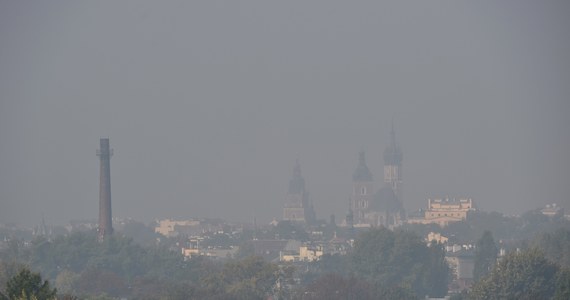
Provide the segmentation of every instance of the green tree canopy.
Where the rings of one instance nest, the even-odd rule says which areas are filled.
[[[475,257],[473,274],[475,281],[479,280],[481,278],[486,275],[492,270],[496,263],[497,259],[498,249],[495,243],[491,231],[485,231],[482,236],[477,242],[475,252]]]
[[[470,295],[472,299],[490,300],[499,299],[551,299],[554,295],[556,287],[556,277],[558,269],[557,265],[547,260],[539,250],[535,249],[529,249],[519,253],[515,252],[510,253],[499,262],[488,276],[485,277],[475,284]]]
[[[42,283],[42,279],[39,273],[32,273],[28,268],[24,268],[15,276],[8,281],[6,285],[6,296],[10,299],[19,299],[23,298],[27,300],[33,299],[42,300],[50,300],[55,299],[57,291],[51,288],[49,283],[47,280]]]
[[[442,297],[446,295],[449,276],[449,268],[444,259],[444,253],[442,247],[435,245],[428,247],[424,241],[413,233],[399,230],[393,232],[385,228],[369,230],[357,238],[352,258],[352,263],[355,273],[381,286],[392,286],[399,285],[408,286],[420,297],[427,295],[434,297]]]
[[[276,265],[266,262],[261,257],[251,256],[242,260],[235,261],[231,261],[225,264],[221,272],[215,273],[203,278],[201,286],[206,290],[202,291],[211,298],[232,299],[264,299],[270,294],[278,276],[278,270]]]

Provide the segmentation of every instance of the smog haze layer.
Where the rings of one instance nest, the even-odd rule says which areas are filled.
[[[295,161],[298,157],[318,218],[344,217],[352,190],[351,177],[363,148],[378,189],[383,179],[382,152],[389,143],[392,118],[403,154],[404,205],[409,212],[426,206],[427,199],[440,196],[472,197],[480,209],[515,214],[554,202],[570,207],[570,140],[569,136],[570,88],[570,3],[561,1],[434,2],[258,1],[1,1],[0,10],[0,223],[38,224],[43,213],[48,224],[63,224],[72,219],[97,219],[99,166],[95,153],[101,137],[109,137],[114,153],[111,163],[113,215],[147,221],[160,218],[221,217],[229,220],[269,222],[274,216],[279,219]]]

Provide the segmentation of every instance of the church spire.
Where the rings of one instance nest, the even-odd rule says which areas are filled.
[[[391,139],[390,144],[386,148],[383,155],[385,165],[401,165],[401,163],[403,159],[402,151],[401,149],[398,145],[396,141],[396,135],[394,126],[394,122],[392,119],[391,128],[391,133],[390,131]]]
[[[293,177],[301,177],[301,168],[299,160],[299,158],[297,158],[295,162],[295,164],[293,172]]]
[[[353,181],[372,181],[373,179],[372,175],[366,164],[365,157],[365,153],[362,149],[359,153],[359,162],[357,167],[354,173],[353,174]]]
[[[305,182],[302,176],[300,163],[298,158],[297,157],[293,171],[293,175],[289,183],[289,193],[292,194],[300,194],[305,192]]]
[[[394,120],[392,117],[391,126],[391,139],[392,147],[396,148],[396,135],[394,127]]]

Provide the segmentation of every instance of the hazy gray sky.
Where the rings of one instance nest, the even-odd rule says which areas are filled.
[[[255,215],[263,223],[282,215],[282,206],[296,156],[300,158],[302,170],[319,218],[335,213],[340,221],[346,212],[359,150],[363,148],[379,188],[382,178],[382,152],[389,142],[390,119],[394,118],[398,140],[404,151],[404,201],[408,211],[426,206],[426,198],[442,195],[473,197],[480,209],[516,214],[551,202],[570,204],[570,33],[570,1],[322,1],[0,1],[0,223],[17,222],[27,225],[38,224],[43,212],[49,224],[64,224],[70,219],[97,218],[99,164],[95,154],[100,137],[109,137],[115,154],[111,161],[113,213],[118,217],[131,217],[145,221],[155,218],[223,217],[232,220],[252,220]]]

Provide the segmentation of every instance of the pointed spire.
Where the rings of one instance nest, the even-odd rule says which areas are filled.
[[[365,157],[365,153],[362,149],[359,153],[359,162],[357,167],[354,173],[353,174],[353,181],[372,181],[373,179],[372,175],[366,164]]]
[[[386,147],[383,155],[384,159],[385,165],[400,165],[403,157],[401,149],[398,145],[396,141],[396,135],[395,131],[393,118],[392,117],[391,129],[390,136],[391,134],[391,139],[390,144]]]
[[[293,171],[293,175],[296,177],[299,176],[300,178],[301,174],[301,168],[298,156],[296,159],[295,166]]]
[[[396,136],[394,126],[394,119],[392,116],[391,127],[391,138],[392,146],[396,147]]]
[[[359,165],[361,166],[366,165],[365,158],[365,154],[364,150],[361,150],[359,153]]]
[[[304,193],[305,191],[305,182],[302,176],[301,172],[301,168],[298,157],[296,160],[295,166],[293,170],[293,174],[292,178],[289,183],[289,193],[292,194]]]

